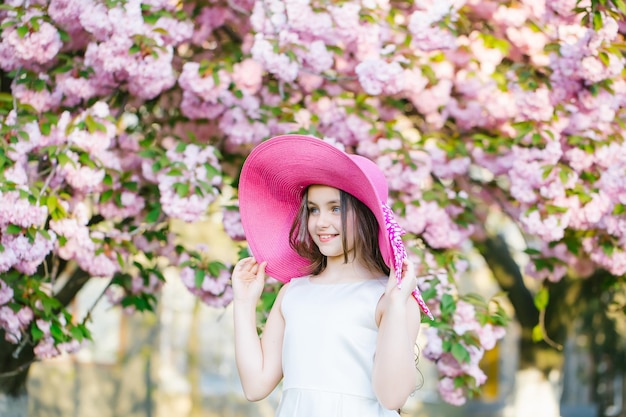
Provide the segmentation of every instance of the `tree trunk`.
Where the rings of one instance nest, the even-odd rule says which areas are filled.
[[[499,286],[506,292],[515,312],[515,318],[519,323],[521,328],[520,353],[520,368],[533,367],[546,372],[555,368],[559,369],[562,364],[562,352],[544,341],[538,342],[533,341],[532,336],[533,328],[540,322],[540,314],[535,305],[533,296],[525,284],[519,266],[513,258],[509,250],[507,243],[503,236],[489,236],[484,242],[477,242],[476,246],[486,262]],[[559,309],[558,304],[563,300],[554,293],[563,292],[568,284],[564,282],[559,284],[551,284],[549,288],[550,300],[543,325],[550,338],[560,343],[565,340],[565,331],[563,323],[569,319],[553,313]]]
[[[5,331],[0,328],[0,417],[19,417],[26,416],[28,412],[27,378],[31,364],[35,361],[34,346],[29,339],[24,345],[18,345],[8,342],[5,338]],[[85,272],[79,269],[74,269],[66,283],[56,296],[63,306],[66,307],[90,278]],[[30,335],[30,328],[25,332]]]

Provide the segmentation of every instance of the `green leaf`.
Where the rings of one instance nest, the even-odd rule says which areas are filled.
[[[536,307],[540,310],[544,310],[547,306],[549,301],[549,293],[547,289],[545,288],[541,288],[539,292],[535,295],[534,299],[534,303]]]
[[[24,25],[17,27],[16,30],[17,33],[20,38],[24,38],[28,33],[29,32],[29,28],[25,25]]]
[[[179,196],[183,198],[189,195],[190,188],[189,184],[185,183],[175,183],[174,186],[176,192]]]
[[[50,327],[50,333],[56,342],[64,342],[65,340],[65,335],[60,325],[55,323],[52,323]]]
[[[75,162],[68,156],[64,153],[59,153],[61,154],[58,154],[57,158],[60,165],[63,166],[68,163],[70,163],[74,166],[75,166]]]
[[[23,228],[20,226],[12,224],[9,224],[6,229],[5,232],[5,233],[13,235],[20,234],[23,232]]]
[[[452,345],[452,347],[451,352],[454,358],[460,363],[467,363],[470,361],[470,357],[469,353],[465,347],[460,343],[456,343]]]
[[[187,146],[187,144],[183,142],[179,142],[176,147],[175,150],[177,153],[182,153],[186,150]]]
[[[612,0],[613,4],[619,9],[622,14],[626,14],[626,3],[622,0]]]
[[[453,297],[449,294],[443,294],[441,300],[441,311],[443,315],[449,315],[454,313],[456,309],[456,305]]]
[[[544,339],[544,336],[543,331],[540,325],[536,325],[532,330],[532,338],[533,342],[538,342]]]
[[[603,20],[602,15],[600,11],[596,11],[593,15],[593,24],[594,30],[598,31],[599,30],[602,28],[603,24]]]
[[[70,329],[70,333],[73,339],[78,340],[76,341],[80,342],[84,339],[84,335],[82,331],[79,327],[75,326]]]
[[[100,203],[105,203],[109,201],[113,196],[113,190],[109,189],[103,192],[100,197]]]
[[[101,123],[95,120],[91,115],[87,115],[85,118],[85,123],[89,132],[90,133],[94,133],[98,131],[102,132],[106,132],[106,127]]]
[[[49,240],[52,238],[46,229],[37,229],[38,233],[42,235],[45,239]]]
[[[41,330],[35,325],[32,325],[30,331],[31,329],[31,335],[34,342],[35,342],[39,341],[44,335],[44,332]]]
[[[200,269],[196,269],[195,271],[194,280],[194,284],[196,288],[201,288],[202,286],[202,284],[205,278],[205,275],[204,271]]]
[[[222,270],[226,269],[226,266],[222,263],[218,261],[214,261],[210,263],[209,262],[208,268],[209,272],[213,277],[217,277],[220,273]]]
[[[146,216],[145,221],[149,223],[154,223],[160,218],[161,212],[161,207],[160,205],[156,205],[153,209],[148,212]]]

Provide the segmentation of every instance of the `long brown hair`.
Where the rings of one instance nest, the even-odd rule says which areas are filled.
[[[389,275],[389,268],[385,263],[380,250],[378,235],[379,226],[375,216],[367,206],[349,193],[340,190],[340,197],[342,232],[342,244],[345,264],[348,262],[347,221],[347,215],[350,210],[354,210],[354,257],[359,259],[369,270],[381,272],[385,275]],[[290,246],[299,255],[311,262],[309,271],[313,276],[320,273],[327,267],[327,260],[313,241],[308,231],[308,220],[309,216],[308,203],[308,188],[304,190],[300,207],[290,230]]]

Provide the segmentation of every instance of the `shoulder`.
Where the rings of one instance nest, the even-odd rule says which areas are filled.
[[[277,295],[276,300],[274,304],[281,305],[282,301],[288,291],[292,288],[298,287],[304,285],[308,282],[308,276],[304,277],[300,277],[291,279],[290,281],[282,285]]]

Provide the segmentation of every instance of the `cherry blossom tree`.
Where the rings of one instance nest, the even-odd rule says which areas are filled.
[[[478,250],[505,290],[522,289],[508,294],[524,327],[532,330],[534,340],[549,340],[543,316],[553,302],[550,289],[562,282],[612,282],[604,294],[608,306],[623,289],[626,272],[626,181],[624,43],[624,0],[429,0],[421,2],[374,0],[332,2],[309,0],[9,0],[0,5],[0,167],[0,381],[0,393],[12,397],[23,395],[30,363],[77,350],[89,336],[89,316],[78,320],[65,309],[87,280],[108,280],[105,296],[128,312],[153,310],[164,281],[163,268],[176,266],[185,285],[206,304],[222,308],[230,303],[229,265],[211,258],[210,248],[188,247],[171,222],[198,222],[215,205],[221,206],[225,231],[245,252],[245,240],[237,212],[237,176],[244,159],[253,146],[274,135],[293,132],[315,135],[375,161],[388,176],[393,205],[413,256],[427,274],[419,283],[436,320],[425,319],[428,342],[422,356],[436,363],[440,374],[439,391],[444,401],[459,406],[479,391],[487,378],[480,367],[481,357],[503,337],[508,317],[499,301],[460,292],[457,284],[468,269],[467,250]],[[490,226],[495,218],[506,219],[524,238],[525,263],[517,262]],[[523,277],[535,279],[537,291],[524,287]],[[276,286],[268,283],[267,306]]]

